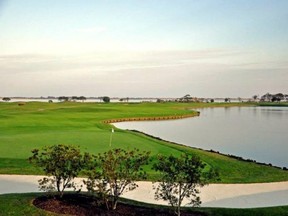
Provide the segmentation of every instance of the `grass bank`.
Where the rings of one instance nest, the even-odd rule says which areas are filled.
[[[256,105],[261,106],[267,106],[282,107],[288,107],[288,102],[261,102]]]
[[[234,106],[242,106],[248,104],[238,103],[170,103],[112,103],[108,104],[100,103],[52,103],[30,102],[20,106],[16,103],[0,103],[0,173],[5,174],[42,174],[40,170],[34,167],[28,163],[27,159],[31,154],[32,149],[55,144],[71,144],[80,146],[81,150],[96,154],[106,151],[110,149],[109,145],[112,125],[104,123],[112,120],[156,118],[174,118],[198,115],[196,111],[190,109],[207,107]],[[114,129],[112,148],[120,148],[130,149],[137,148],[151,151],[152,159],[156,159],[157,154],[171,155],[179,155],[183,152],[187,152],[191,154],[198,155],[209,166],[219,170],[221,177],[223,183],[238,183],[288,181],[288,172],[276,168],[239,160],[215,153],[201,150],[181,145],[177,145],[160,140],[155,139],[136,132]],[[145,168],[149,176],[149,180],[154,180],[156,175],[151,169],[151,164]]]

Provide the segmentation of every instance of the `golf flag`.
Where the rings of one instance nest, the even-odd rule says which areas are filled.
[[[112,140],[112,134],[114,133],[114,129],[112,127],[111,132],[112,132],[110,136],[110,141],[109,145],[111,148]]]

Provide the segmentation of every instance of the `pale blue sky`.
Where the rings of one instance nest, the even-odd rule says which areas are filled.
[[[23,96],[74,95],[97,96],[105,95],[114,96],[130,96],[176,97],[188,94],[201,97],[249,97],[255,94],[259,94],[283,92],[288,93],[288,62],[287,58],[288,48],[288,0],[282,0],[168,0],[62,0],[0,0],[0,72],[2,78],[0,82],[0,96]]]

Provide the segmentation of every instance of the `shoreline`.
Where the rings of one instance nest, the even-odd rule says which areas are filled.
[[[103,123],[108,124],[121,122],[136,121],[153,121],[170,120],[174,120],[186,118],[195,117],[200,116],[200,112],[196,111],[195,112],[195,113],[180,115],[169,116],[155,117],[135,117],[121,118],[106,120],[102,121]]]

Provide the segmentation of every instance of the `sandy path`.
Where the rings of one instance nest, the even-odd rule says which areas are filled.
[[[212,184],[201,189],[201,194],[202,206],[209,207],[224,207],[243,208],[258,207],[273,206],[288,205],[288,182],[278,182],[276,183],[244,184]],[[0,194],[13,193],[38,192],[38,180],[44,176],[15,175],[0,175]],[[154,201],[154,193],[151,182],[138,182],[139,187],[136,190],[125,193],[124,197],[149,203],[168,204],[162,201]],[[77,178],[77,182],[81,182],[83,178]]]

